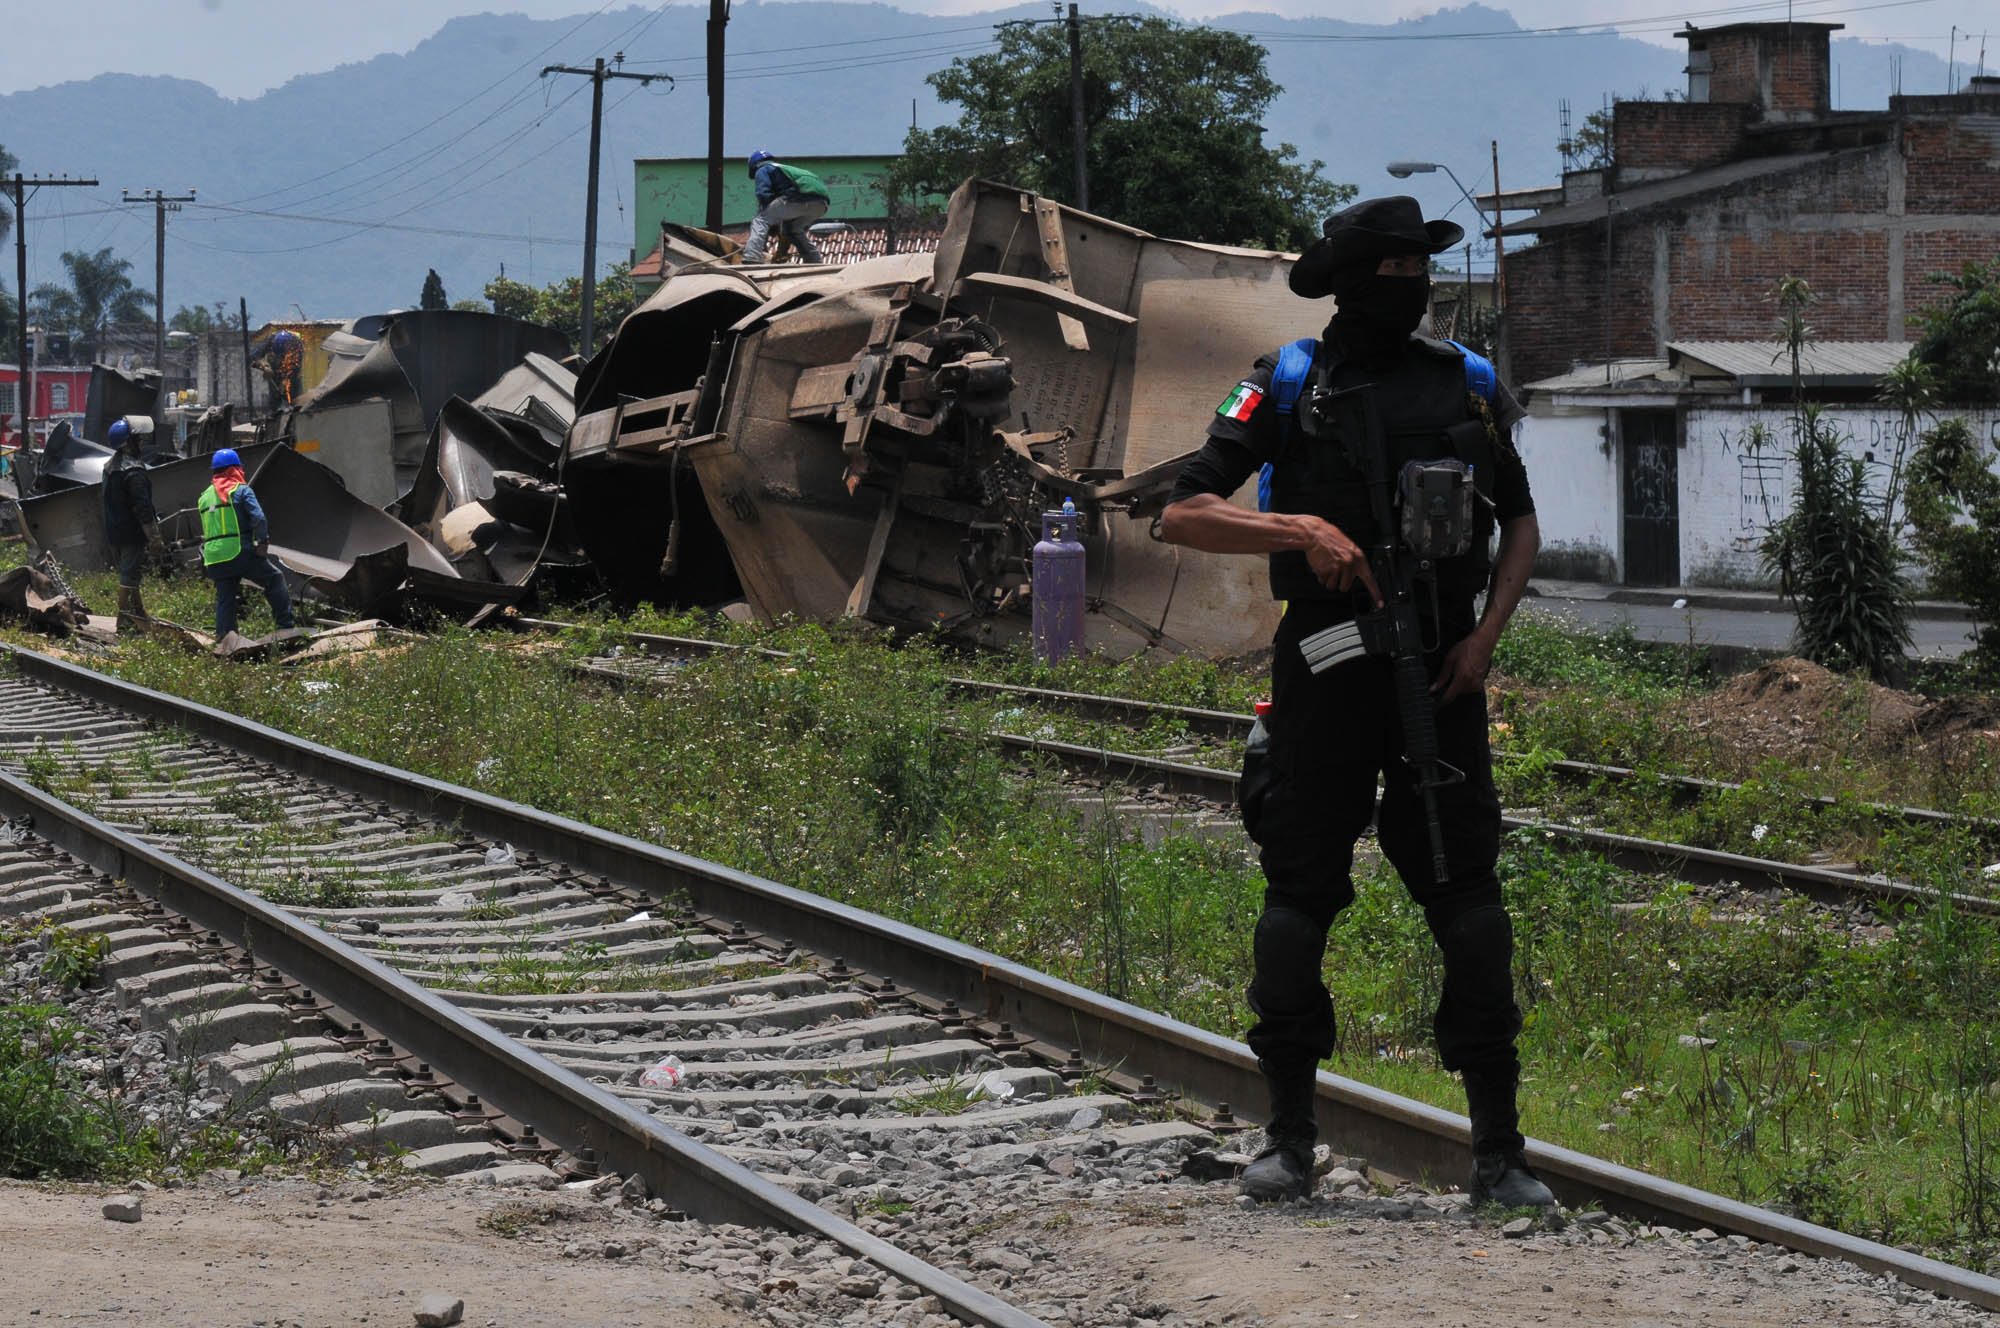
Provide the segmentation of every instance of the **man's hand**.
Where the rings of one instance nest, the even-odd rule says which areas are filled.
[[[1496,639],[1481,628],[1464,638],[1448,651],[1437,678],[1431,686],[1431,692],[1438,697],[1437,704],[1441,706],[1483,688],[1490,667]]]
[[[254,546],[255,553],[260,557],[267,557],[269,548],[268,541],[259,543]]]
[[[157,524],[145,526],[146,544],[148,555],[156,559],[164,557],[167,551],[165,543]]]
[[[1366,587],[1376,608],[1383,603],[1378,586],[1363,550],[1335,525],[1317,517],[1303,516],[1296,519],[1305,524],[1305,552],[1309,565],[1322,584],[1336,591],[1347,591],[1357,582]]]

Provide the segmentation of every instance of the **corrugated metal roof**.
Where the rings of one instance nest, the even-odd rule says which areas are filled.
[[[1782,341],[1712,341],[1676,341],[1668,344],[1669,364],[1698,376],[1703,367],[1748,386],[1789,383],[1791,372],[1790,354]],[[1845,381],[1856,386],[1875,382],[1908,356],[1913,344],[1901,341],[1815,341],[1802,347],[1801,370],[1807,381],[1820,385]]]
[[[888,253],[889,230],[885,221],[848,222],[845,230],[814,235],[824,263],[832,265],[846,264],[884,256]],[[896,253],[936,253],[942,235],[941,228],[901,228],[896,233]],[[642,278],[658,278],[662,274],[663,250],[658,247],[632,267],[632,276]],[[748,227],[729,227],[719,233],[740,245],[747,239]]]
[[[1620,387],[1657,380],[1668,368],[1668,361],[1661,358],[1637,358],[1603,363],[1576,365],[1567,373],[1523,384],[1524,389],[1539,392],[1565,392]]]

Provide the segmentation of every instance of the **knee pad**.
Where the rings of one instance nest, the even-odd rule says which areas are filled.
[[[1504,907],[1496,903],[1467,909],[1440,926],[1434,923],[1434,932],[1446,960],[1447,973],[1455,969],[1468,972],[1494,967],[1504,973],[1510,968],[1513,949],[1511,920]]]
[[[1298,1010],[1317,1005],[1324,998],[1321,977],[1327,930],[1306,913],[1289,907],[1266,908],[1255,927],[1253,950],[1256,969],[1251,998],[1261,1014]]]
[[[1435,1028],[1442,1062],[1447,1069],[1459,1069],[1468,1064],[1511,1063],[1514,1056],[1513,1042],[1523,1022],[1514,996],[1511,963],[1513,950],[1511,922],[1503,906],[1485,905],[1465,911],[1445,925],[1438,939],[1443,952],[1445,973],[1443,996],[1436,1013]]]

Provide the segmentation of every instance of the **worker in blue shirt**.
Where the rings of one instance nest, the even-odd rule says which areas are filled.
[[[248,482],[236,451],[224,448],[213,455],[211,486],[202,491],[197,505],[202,527],[204,571],[216,585],[215,634],[218,645],[236,628],[237,594],[241,581],[248,579],[263,588],[277,627],[288,630],[296,626],[284,573],[268,560],[269,531],[267,519]]]
[[[302,390],[303,339],[296,333],[281,328],[254,344],[250,351],[250,361],[265,377],[270,387],[272,408],[293,405]]]
[[[771,230],[778,229],[798,251],[803,262],[817,265],[823,259],[809,232],[810,225],[824,216],[830,205],[830,195],[821,179],[804,168],[780,163],[767,151],[757,150],[748,157],[748,169],[754,181],[758,208],[753,218],[744,249],[745,263],[764,263]]]

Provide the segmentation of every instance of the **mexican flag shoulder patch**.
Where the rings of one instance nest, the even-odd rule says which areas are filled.
[[[1239,383],[1217,409],[1217,414],[1225,418],[1246,423],[1264,398],[1266,392],[1250,382],[1244,381]]]

